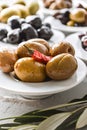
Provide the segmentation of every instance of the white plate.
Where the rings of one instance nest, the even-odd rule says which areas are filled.
[[[67,26],[63,24],[62,24],[60,20],[53,18],[55,17],[50,16],[48,17],[43,21],[45,22],[49,22],[53,28],[54,29],[59,30],[65,33],[71,33],[78,32],[87,31],[87,26],[85,27],[73,27]]]
[[[81,42],[78,36],[80,33],[75,33],[73,34],[72,34],[66,37],[65,41],[66,41],[70,42],[73,46],[74,47],[76,56],[80,58],[87,63],[87,51],[84,50],[81,45]]]
[[[16,94],[18,94],[28,98],[40,98],[51,95],[57,93],[65,91],[72,88],[81,83],[84,79],[87,73],[87,69],[86,66],[83,61],[77,58],[78,65],[78,69],[77,70],[72,77],[66,80],[60,81],[50,81],[39,83],[27,83],[20,81],[16,80],[7,74],[4,73],[0,71],[0,88],[14,92]]]
[[[64,41],[65,36],[63,32],[56,30],[53,29],[52,32],[53,30],[53,35],[49,41],[50,45],[51,45],[61,42],[63,39]]]

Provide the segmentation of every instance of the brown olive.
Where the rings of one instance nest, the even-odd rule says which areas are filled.
[[[6,48],[2,48],[0,51],[0,68],[3,72],[8,73],[14,70],[14,65],[15,63],[18,59],[17,54],[16,56],[15,50]]]
[[[36,61],[32,58],[28,57],[24,58],[22,58],[18,60],[17,61],[14,66],[14,71],[18,78],[23,81],[28,82],[40,82],[45,80],[46,78],[46,74],[45,65],[42,63],[40,63]]]
[[[74,47],[69,43],[64,41],[62,42],[61,42],[58,44],[53,45],[51,49],[50,50],[50,54],[53,56],[55,56],[62,53],[69,53],[73,55],[75,55],[75,51]]]
[[[50,49],[50,45],[49,44],[46,40],[39,38],[35,38],[28,41],[37,42],[41,44],[42,44],[48,48],[48,51]]]
[[[79,8],[75,8],[77,9],[73,9],[70,14],[70,18],[71,20],[76,22],[79,23],[85,22],[85,17],[86,13],[85,9]]]
[[[46,55],[49,55],[49,51],[48,51],[47,47],[42,44],[38,43],[40,42],[35,42],[29,41],[31,42],[28,41],[20,43],[16,50],[18,57],[21,57],[19,58],[23,57],[27,57],[31,56],[28,50],[29,49],[27,49],[23,46],[25,45],[29,48],[35,50],[36,50]]]
[[[78,66],[77,59],[76,61],[75,57],[70,54],[66,53],[61,53],[63,54],[60,54],[52,58],[46,65],[46,70],[47,74],[51,79],[58,80],[62,80],[70,78],[74,73],[76,70]]]

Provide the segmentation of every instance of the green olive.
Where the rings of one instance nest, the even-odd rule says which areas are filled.
[[[75,8],[77,9],[73,9],[70,14],[70,19],[73,21],[80,23],[85,22],[85,19],[86,13],[85,9],[79,8]]]
[[[20,11],[12,7],[10,7],[3,9],[0,13],[0,20],[1,22],[5,22],[6,23],[9,17],[13,16],[14,15],[20,16],[21,18],[21,14]]]
[[[20,4],[16,4],[12,6],[14,8],[20,11],[21,15],[21,18],[24,18],[28,16],[29,15],[31,14],[29,12],[27,6],[25,6]]]
[[[62,80],[70,78],[74,73],[76,71],[78,64],[77,63],[77,59],[76,61],[75,57],[70,54],[66,53],[61,53],[63,54],[60,54],[54,57],[47,63],[46,68],[47,75],[52,79],[57,80]]]
[[[39,3],[37,1],[33,1],[28,4],[27,5],[29,11],[31,15],[37,14],[36,13],[39,9]]]
[[[22,58],[20,57],[27,57],[31,56],[28,50],[29,49],[27,49],[23,46],[25,45],[29,48],[35,50],[36,50],[46,55],[49,55],[49,53],[48,49],[45,45],[41,44],[38,42],[34,42],[30,40],[28,40],[28,41],[20,43],[16,50],[16,52],[18,56],[18,57]]]
[[[60,42],[59,44],[55,44],[51,47],[50,52],[51,55],[54,56],[58,55],[62,53],[69,53],[73,55],[75,55],[75,49],[74,48],[70,43],[66,42],[62,41],[64,42]]]
[[[27,82],[40,82],[45,80],[46,78],[46,74],[45,65],[36,61],[32,58],[26,57],[27,58],[22,58],[18,60],[17,61],[14,66],[14,69],[15,73],[20,80]]]
[[[0,49],[0,68],[3,72],[8,73],[14,70],[14,65],[15,63],[18,59],[17,54],[16,56],[15,50],[4,48],[3,47],[1,51]]]
[[[5,3],[1,3],[3,4],[0,4],[1,8],[4,9],[9,7],[9,5]]]
[[[71,20],[67,22],[67,26],[74,26],[75,24],[75,22]]]
[[[45,39],[39,38],[36,38],[28,40],[30,42],[37,42],[41,44],[42,44],[48,48],[48,51],[50,49],[50,45],[49,44]]]
[[[26,2],[23,0],[16,0],[14,4],[26,5]]]

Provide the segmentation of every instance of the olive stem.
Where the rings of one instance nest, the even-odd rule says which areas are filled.
[[[25,45],[23,45],[28,51],[31,56],[33,55],[34,51],[34,50],[29,48]]]

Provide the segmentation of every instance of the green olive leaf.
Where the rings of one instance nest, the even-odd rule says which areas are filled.
[[[20,116],[16,118],[15,118],[14,122],[24,123],[22,124],[26,123],[25,124],[29,123],[33,123],[42,121],[48,117],[44,116],[30,115],[26,116],[28,115],[24,116]]]
[[[80,116],[76,124],[76,128],[79,129],[77,128],[81,128],[87,125],[87,107]]]
[[[34,115],[37,116],[35,115],[40,116],[44,116],[48,117],[54,114],[56,114],[64,112],[65,111],[53,109],[52,110],[42,111],[38,111],[40,110],[31,112],[21,115],[24,116],[28,115],[26,116],[30,115]]]
[[[38,126],[36,130],[55,130],[56,128],[57,127],[65,121],[63,120],[65,120],[73,113],[67,112],[66,113],[62,113],[53,115],[49,117],[45,120],[41,122]]]
[[[27,124],[25,125],[21,125],[16,127],[12,127],[9,129],[7,130],[35,130],[37,127],[37,125],[31,125]]]
[[[75,105],[75,110],[78,105],[82,105],[83,107],[83,104],[87,104],[87,100],[80,100],[76,102],[66,103],[68,104],[62,104],[51,107],[40,110],[38,110],[38,114],[40,112],[45,112],[50,110],[54,110],[52,109],[57,110],[62,110],[60,109],[64,108],[68,107],[66,108],[70,107],[74,107]]]
[[[35,124],[39,125],[36,127],[38,128],[33,130],[57,130],[58,129],[62,130],[64,127],[64,129],[70,127],[74,124],[74,129],[76,124],[76,128],[85,127],[83,126],[87,125],[87,120],[86,122],[87,115],[86,117],[87,113],[87,109],[86,110],[85,108],[87,108],[87,99],[87,95],[82,98],[78,99],[76,99],[66,104],[62,104],[51,107],[48,108],[35,110],[18,116],[8,117],[0,119],[0,121],[4,120],[8,120],[13,119],[14,122],[12,124],[10,121],[8,125],[8,123],[0,124],[0,130],[7,130],[6,128],[8,127],[13,128],[13,127],[15,128],[19,126],[29,124],[30,126],[33,122],[33,126]],[[75,117],[72,116],[75,115]],[[84,112],[84,108],[85,110]],[[61,129],[59,128],[63,128]],[[82,113],[79,113],[80,112]]]
[[[83,101],[87,101],[87,95],[86,95],[81,98],[74,99],[69,102],[70,103],[74,103],[72,102],[76,103],[75,102]]]

